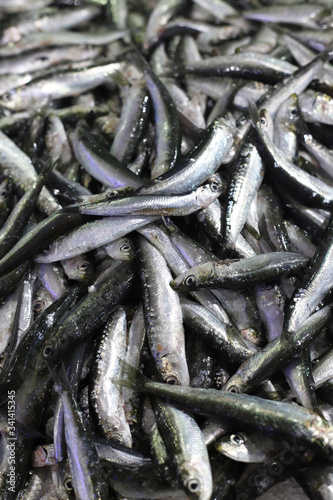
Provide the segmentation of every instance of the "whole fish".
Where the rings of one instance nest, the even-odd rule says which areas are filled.
[[[178,295],[170,286],[171,274],[163,257],[158,250],[154,247],[145,238],[140,237],[139,246],[141,261],[140,271],[144,300],[144,308],[145,326],[149,347],[157,369],[162,379],[169,384],[189,385],[189,376],[185,352],[185,341],[181,307]]]
[[[147,0],[136,4],[131,0],[60,0],[0,1],[0,323],[0,497],[5,500],[91,498],[254,500],[276,486],[287,499],[303,495],[322,500],[330,498],[333,449],[332,304],[332,116],[332,0],[286,2],[269,0]],[[52,371],[57,393],[52,394]]]
[[[216,288],[221,287],[236,289],[240,289],[260,281],[266,281],[285,274],[295,272],[308,264],[308,259],[301,255],[290,252],[273,252],[245,259],[217,262],[210,262],[194,267],[187,272],[182,274],[172,281],[172,285],[175,289],[192,290],[208,287]]]

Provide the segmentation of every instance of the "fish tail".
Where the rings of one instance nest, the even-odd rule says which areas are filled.
[[[329,60],[333,58],[333,39],[322,52],[317,56],[318,58],[323,60],[324,62]]]
[[[126,387],[138,392],[142,392],[144,389],[146,380],[149,380],[141,372],[124,361],[119,358],[120,365],[122,369],[123,374],[122,379],[118,380],[114,380],[114,383],[119,385],[123,387]]]
[[[260,118],[258,109],[255,103],[252,99],[249,99],[248,102],[248,110],[252,121],[254,126],[259,123]]]
[[[62,395],[63,394],[65,389],[69,387],[69,383],[67,375],[65,368],[63,364],[61,364],[59,371],[46,361],[49,371],[52,377],[54,382],[54,386],[53,387],[56,392],[60,395]]]
[[[59,162],[58,161],[58,160],[51,157],[45,162],[45,163],[41,170],[39,174],[39,178],[41,182],[45,182],[50,173],[52,172],[54,168],[56,168]]]

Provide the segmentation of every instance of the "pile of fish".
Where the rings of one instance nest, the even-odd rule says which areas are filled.
[[[333,498],[333,328],[331,316],[333,277],[333,21],[331,0],[299,2],[260,0],[0,0],[0,398],[0,499],[138,499],[253,500],[284,480],[294,487],[283,496],[325,500]]]

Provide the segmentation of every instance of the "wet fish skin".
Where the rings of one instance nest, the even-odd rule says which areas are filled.
[[[184,73],[195,74],[202,76],[225,76],[237,78],[242,78],[274,84],[281,80],[286,76],[292,74],[297,68],[297,67],[285,61],[281,62],[281,60],[268,55],[260,54],[250,53],[238,53],[230,56],[226,55],[211,57],[184,67]]]
[[[288,235],[284,226],[283,220],[282,209],[278,199],[270,188],[264,186],[259,190],[258,197],[258,205],[259,227],[260,234],[267,240],[272,247],[272,250],[285,251],[291,251]]]
[[[109,498],[108,489],[105,479],[104,472],[98,458],[96,450],[87,429],[84,424],[81,412],[68,382],[65,370],[62,366],[63,371],[58,375],[55,370],[50,371],[55,382],[54,388],[62,398],[64,409],[65,433],[72,479],[75,493],[83,500],[94,499],[98,499],[105,500]]]
[[[122,389],[113,383],[113,379],[121,378],[121,370],[118,360],[125,358],[126,340],[126,333],[127,323],[125,311],[122,307],[118,307],[105,327],[103,335],[100,341],[97,353],[98,360],[94,365],[90,391],[90,398],[98,421],[98,425],[104,436],[108,439],[115,439],[120,443],[130,448],[132,445],[132,438],[129,425],[126,420],[124,409],[124,400],[122,396]]]
[[[61,30],[72,27],[84,22],[92,19],[100,13],[100,9],[96,6],[90,5],[92,6],[81,7],[59,11],[51,9],[46,9],[43,13],[43,11],[38,12],[30,18],[21,18],[16,23],[9,26],[4,29],[0,43],[3,45],[10,43],[17,42],[23,37],[29,34],[37,31],[40,32],[54,31],[57,29],[61,29]]]
[[[250,206],[260,186],[264,176],[265,168],[256,147],[251,143],[245,142],[241,150],[238,162],[233,171],[226,202],[226,212],[224,222],[224,243],[229,248],[234,248],[237,239],[245,223]]]
[[[6,400],[8,390],[17,390],[32,371],[33,372],[46,368],[43,361],[41,364],[40,353],[40,348],[43,341],[49,334],[51,328],[63,315],[73,302],[78,295],[79,291],[79,287],[75,286],[59,299],[51,304],[42,313],[30,327],[26,333],[24,338],[18,347],[15,356],[5,371],[2,372],[0,382],[1,387],[2,401]]]
[[[301,443],[306,443],[311,449],[315,449],[320,454],[324,454],[328,460],[332,461],[333,427],[311,411],[282,402],[269,400],[245,394],[238,394],[231,389],[227,392],[210,389],[200,389],[183,386],[173,386],[152,381],[125,366],[126,375],[131,379],[122,381],[122,385],[130,385],[140,391],[164,400],[167,399],[170,404],[174,404],[183,409],[208,416],[217,417],[221,422],[232,421],[234,425],[241,425],[245,428],[259,429],[271,436],[283,436],[290,440],[294,439]]]
[[[287,185],[289,190],[293,191],[296,195],[306,201],[307,204],[321,208],[330,208],[333,204],[333,197],[331,188],[324,182],[301,169],[289,161],[276,147],[269,138],[265,130],[269,117],[267,112],[262,112],[261,119],[263,123],[262,125],[254,111],[253,116],[254,129],[258,143],[258,151],[268,167],[272,170],[273,174],[277,176],[279,180]]]
[[[310,61],[307,65],[303,66],[297,70],[290,76],[285,78],[270,89],[260,98],[257,104],[259,110],[267,109],[270,113],[274,115],[280,105],[294,93],[298,95],[303,91],[316,76],[318,72],[323,67],[323,60],[328,57],[326,53],[321,53]],[[249,132],[251,125],[249,120],[246,115],[242,115],[238,121],[239,126],[236,134],[234,148],[234,155],[227,159],[230,161],[236,155],[236,151],[239,151],[242,142]]]
[[[140,275],[144,299],[144,306],[145,327],[150,351],[161,378],[168,384],[189,385],[188,367],[185,355],[185,342],[181,308],[178,294],[169,285],[171,274],[162,255],[151,243],[141,236],[138,243],[140,254]]]
[[[189,193],[180,195],[153,195],[135,195],[121,198],[104,203],[88,204],[82,204],[82,206],[78,206],[77,210],[82,214],[95,215],[110,215],[114,216],[118,215],[122,216],[127,215],[157,215],[162,216],[164,215],[173,216],[187,215],[207,206],[221,195],[223,187],[219,180],[213,179]]]
[[[331,306],[326,306],[311,316],[294,335],[287,334],[284,330],[279,338],[267,344],[263,350],[248,358],[229,379],[223,390],[228,390],[232,387],[236,387],[239,392],[250,392],[263,380],[270,377],[274,373],[294,358],[299,355],[302,351],[323,329],[331,317]]]
[[[73,32],[64,30],[44,33],[40,32],[33,33],[24,37],[24,39],[12,44],[8,44],[4,46],[0,46],[0,56],[7,57],[14,56],[32,50],[47,46],[79,45],[86,44],[98,46],[101,45],[106,45],[124,37],[128,34],[127,30],[114,31],[103,33],[92,33],[88,32],[84,33],[80,32]]]
[[[200,428],[192,417],[182,411],[155,399],[152,403],[158,427],[164,440],[165,445],[170,455],[170,459],[173,466],[184,490],[190,499],[209,500],[211,496],[212,488],[212,479],[210,466],[207,449],[202,436]]]
[[[234,128],[232,122],[227,115],[213,121],[213,123],[208,128],[200,142],[185,158],[178,160],[173,168],[155,179],[147,185],[141,187],[138,191],[139,194],[155,194],[159,193],[170,194],[182,194],[193,190],[208,179],[220,166],[224,157],[229,151],[232,145]]]
[[[42,250],[47,244],[52,242],[55,238],[70,229],[77,226],[84,221],[87,220],[85,217],[70,209],[61,209],[42,221],[24,235],[6,255],[0,260],[0,273],[6,273],[11,271],[33,256],[38,249]]]
[[[127,165],[133,158],[133,154],[136,150],[139,144],[145,128],[146,128],[150,109],[150,102],[144,81],[140,81],[135,85],[133,86],[125,102],[117,129],[111,146],[110,153],[121,162]]]
[[[126,351],[125,360],[126,362],[135,368],[139,369],[143,347],[146,336],[144,321],[143,308],[141,303],[140,303],[134,314],[128,333],[128,343]],[[140,416],[140,398],[136,392],[128,388],[124,387],[122,392],[124,400],[124,408],[126,419],[129,424],[131,429],[138,427]]]
[[[181,298],[181,303],[184,325],[205,342],[213,347],[215,353],[220,352],[221,359],[225,360],[232,365],[237,365],[257,351],[257,348],[243,339],[237,331],[234,326],[222,323],[203,307],[185,298]]]
[[[281,447],[280,443],[272,439],[267,436],[263,437],[263,436],[258,437],[258,435],[254,433],[235,432],[235,433],[225,435],[217,440],[214,445],[214,449],[232,459],[240,462],[257,463],[265,462],[271,456],[279,451]]]
[[[138,229],[138,232],[148,239],[161,253],[165,259],[173,275],[176,276],[182,272],[188,270],[190,266],[186,262],[178,250],[171,241],[165,226],[154,224],[150,224],[142,228]],[[200,303],[214,314],[219,319],[223,322],[229,322],[229,318],[223,308],[217,303],[213,294],[208,290],[195,292],[190,292],[191,296],[195,298]]]
[[[311,259],[310,264],[302,284],[295,292],[289,303],[286,313],[285,329],[291,332],[295,332],[316,308],[323,299],[330,289],[332,285],[331,261],[333,253],[332,243],[333,227],[331,222],[327,231],[325,240],[323,241],[323,245],[318,248],[315,256]]]
[[[65,354],[69,350],[80,342],[84,340],[95,331],[106,323],[115,308],[130,290],[134,279],[134,274],[131,263],[127,262],[122,262],[109,278],[99,286],[96,287],[87,295],[71,310],[62,323],[54,327],[51,338],[44,341],[41,350],[43,356],[47,361],[48,365],[52,366],[56,366]],[[106,304],[109,304],[106,310]]]
[[[242,259],[233,261],[211,262],[194,267],[173,280],[172,285],[175,289],[184,290],[193,290],[208,287],[216,288],[221,287],[236,289],[240,289],[260,281],[270,280],[278,276],[295,271],[305,267],[309,260],[299,254],[294,254],[291,252],[274,252],[264,254],[246,259]]]
[[[113,189],[121,187],[128,187],[138,188],[143,184],[142,180],[128,169],[110,153],[102,148],[91,134],[87,124],[83,121],[79,121],[71,138],[75,155],[77,159],[92,176],[109,187]]]
[[[91,263],[86,255],[82,254],[81,255],[67,259],[61,261],[61,264],[65,273],[69,279],[73,280],[86,282],[90,281],[93,275],[93,268]]]
[[[0,148],[1,170],[3,172],[12,180],[19,190],[25,191],[31,187],[31,183],[37,181],[37,174],[30,159],[7,135],[0,131]],[[45,188],[43,188],[40,196],[39,205],[41,209],[49,215],[59,209],[60,206],[53,197]]]
[[[250,295],[245,291],[240,292],[226,289],[212,289],[210,292],[213,296],[215,302],[216,297],[226,313],[223,318],[219,317],[223,322],[228,323],[232,321],[243,335],[250,335],[253,341],[254,338],[260,339],[260,322],[256,310],[254,302]],[[218,260],[217,256],[183,234],[173,225],[169,223],[170,238],[173,244],[175,245],[189,265],[191,267],[214,260]],[[195,293],[201,293],[208,290],[201,290]],[[199,301],[203,306],[205,304]],[[215,312],[210,308],[213,313]]]
[[[42,254],[36,255],[35,260],[38,262],[53,262],[78,256],[84,252],[90,251],[102,245],[115,241],[134,230],[152,222],[160,217],[146,216],[130,216],[126,217],[107,217],[83,224],[72,231],[53,241],[44,250]]]
[[[0,70],[0,75],[22,75],[23,79],[25,74],[31,73],[33,78],[35,78],[42,72],[53,72],[57,66],[72,62],[72,63],[80,61],[89,61],[98,56],[101,52],[101,47],[90,47],[88,46],[83,49],[78,46],[69,46],[62,48],[55,48],[43,51],[39,50],[29,54],[25,54],[19,57],[18,56],[6,59],[4,64]],[[13,88],[21,85],[19,82]],[[5,94],[4,90],[1,94]]]
[[[259,21],[267,23],[268,22],[279,23],[289,23],[315,29],[319,26],[316,22],[324,12],[324,9],[322,5],[285,5],[281,6],[278,5],[274,6],[268,6],[253,10],[249,10],[244,13],[244,17],[247,19]]]
[[[111,76],[115,77],[124,70],[122,63],[111,62],[111,63],[84,68],[72,71],[71,70],[60,72],[52,76],[47,77],[34,80],[23,86],[13,90],[1,97],[0,102],[5,108],[18,111],[27,109],[34,105],[47,105],[50,101],[79,94],[96,87],[107,81]]]
[[[26,225],[37,202],[39,196],[46,182],[47,178],[54,166],[53,161],[45,165],[45,166],[32,186],[28,189],[26,191],[9,216],[0,231],[0,259],[10,250],[19,239],[23,230]]]
[[[0,183],[0,226],[2,227],[9,214],[12,204],[12,185],[9,180],[10,179],[6,179]]]
[[[183,0],[180,2],[176,0],[164,0],[157,3],[154,9],[151,13],[146,27],[145,36],[143,42],[143,48],[146,52],[150,51],[158,39],[158,35],[163,29],[171,18],[176,15],[181,11],[185,9],[188,4],[187,0]]]

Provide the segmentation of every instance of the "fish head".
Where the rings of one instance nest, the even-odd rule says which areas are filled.
[[[272,139],[274,132],[274,125],[273,120],[268,110],[264,109],[261,109],[259,113],[259,123],[258,125],[261,131],[267,135],[270,139]]]
[[[173,352],[171,353],[165,354],[159,359],[158,363],[160,372],[165,383],[172,385],[189,385],[190,379],[187,365],[185,360],[186,358],[184,352],[177,353]],[[180,348],[182,351],[184,349]]]
[[[31,105],[31,98],[25,91],[25,86],[16,89],[12,89],[1,96],[0,101],[0,106],[1,106],[12,111],[18,111],[28,109]]]
[[[249,102],[249,111],[252,123],[255,129],[257,129],[260,133],[268,135],[269,138],[272,138],[274,133],[274,125],[272,117],[267,109],[262,109],[259,111],[254,102]]]
[[[202,288],[204,288],[199,285],[204,282],[205,282],[211,278],[213,274],[213,265],[209,262],[204,264],[196,266],[185,272],[181,274],[177,277],[170,283],[173,288],[177,290],[182,290],[186,291],[195,290]]]
[[[212,475],[209,463],[202,460],[196,462],[193,458],[192,462],[184,463],[182,466],[180,473],[182,480],[183,488],[187,495],[192,500],[210,500],[212,494],[213,486]]]
[[[123,446],[130,448],[132,447],[132,437],[129,426],[126,421],[124,413],[121,408],[121,414],[120,418],[114,418],[112,421],[112,431],[110,428],[106,435],[107,439],[113,440]]]
[[[54,241],[50,243],[45,246],[42,253],[35,256],[35,260],[36,262],[45,263],[49,263],[53,262],[58,259],[53,259],[53,256],[57,249],[57,240],[54,240]]]
[[[286,130],[291,131],[295,134],[300,131],[299,128],[303,129],[304,122],[303,121],[300,110],[298,98],[297,94],[292,94],[287,100],[283,102],[277,111],[276,115],[276,119]]]
[[[93,267],[87,258],[83,255],[79,255],[77,256],[62,262],[64,271],[68,278],[77,281],[88,281],[92,278],[93,274]]]
[[[215,450],[238,462],[253,463],[261,463],[267,461],[270,455],[271,456],[278,451],[278,444],[272,439],[266,436],[258,436],[253,433],[238,432],[225,435],[216,441],[215,446]]]
[[[113,244],[106,245],[106,251],[109,256],[117,260],[133,260],[135,253],[135,248],[132,242],[129,238],[123,237],[113,242]]]
[[[222,194],[223,190],[223,185],[221,181],[218,177],[214,176],[211,180],[206,183],[198,188],[196,192],[196,201],[198,206],[202,209],[206,208],[209,205]]]

